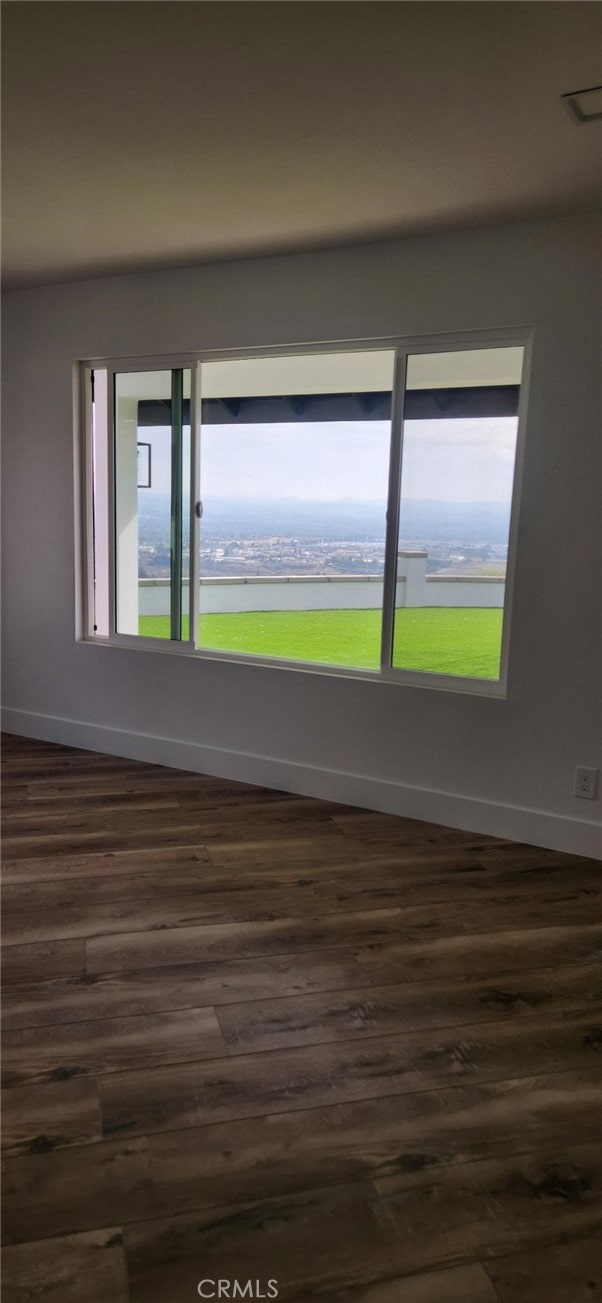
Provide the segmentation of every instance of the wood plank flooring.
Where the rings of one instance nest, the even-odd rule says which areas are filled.
[[[3,1303],[192,1303],[200,1280],[231,1282],[221,1298],[268,1297],[267,1281],[276,1280],[279,1299],[355,1303],[584,1303],[602,1299],[602,864],[428,824],[9,736],[4,741],[3,1058]]]

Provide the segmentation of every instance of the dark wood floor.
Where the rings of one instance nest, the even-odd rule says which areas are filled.
[[[330,1299],[372,1303],[587,1303],[602,1298],[602,878],[599,863],[421,823],[21,739],[6,738],[4,774],[4,1303],[193,1303],[199,1280],[258,1281],[260,1293],[275,1278],[281,1299]]]

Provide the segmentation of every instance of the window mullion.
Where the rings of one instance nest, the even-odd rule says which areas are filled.
[[[81,367],[82,439],[80,494],[80,507],[83,526],[83,556],[81,600],[81,626],[87,638],[95,633],[96,595],[95,576],[96,557],[95,534],[94,475],[94,443],[93,434],[94,412],[94,368]]]
[[[198,360],[191,368],[190,424],[191,432],[190,444],[191,450],[190,481],[190,549],[189,572],[189,640],[193,648],[198,648],[199,642],[200,574],[200,515],[196,505],[200,502],[200,450],[201,428],[201,384],[202,366]]]
[[[403,420],[407,363],[407,349],[397,349],[393,386],[391,412],[391,435],[384,568],[381,653],[381,673],[391,669],[395,616],[398,543],[403,443]]]
[[[109,613],[109,637],[114,639],[117,629],[117,548],[116,529],[117,525],[116,506],[116,439],[117,441],[115,390],[115,372],[110,368],[107,373],[107,422],[108,444],[108,491],[107,495],[109,560],[108,571]]]
[[[179,368],[172,370],[171,378],[171,573],[170,596],[170,636],[173,641],[180,641],[182,637],[182,498],[183,422],[183,370]]]

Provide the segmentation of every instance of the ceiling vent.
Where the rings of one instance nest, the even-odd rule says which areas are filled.
[[[567,93],[562,97],[573,117],[579,124],[602,119],[602,85]]]

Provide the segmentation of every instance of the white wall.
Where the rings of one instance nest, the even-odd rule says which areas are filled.
[[[460,607],[499,608],[504,606],[505,582],[503,578],[494,577],[448,576],[444,577],[426,576],[424,595],[421,605],[437,607]]]
[[[204,614],[273,611],[346,610],[380,609],[382,605],[382,580],[376,577],[348,576],[337,577],[325,576],[308,577],[280,576],[265,578],[214,578],[201,580],[199,610]],[[421,576],[421,586],[412,583],[412,563],[407,563],[408,574],[397,581],[396,608],[408,606],[407,588],[412,588],[413,606],[462,607],[504,607],[505,580],[501,578],[451,577],[435,578]],[[142,616],[168,615],[170,611],[170,579],[139,579],[137,611]],[[188,580],[183,580],[184,607],[187,611]]]
[[[587,803],[572,797],[573,766],[600,764],[600,614],[591,600],[592,577],[599,574],[600,446],[596,344],[597,222],[587,218],[535,222],[354,248],[91,281],[5,295],[4,367],[5,548],[4,653],[5,726],[9,729],[314,792],[591,853],[598,845],[600,801]],[[507,700],[408,686],[394,686],[312,673],[77,644],[74,635],[74,582],[72,365],[77,358],[489,328],[534,325],[534,352]]]
[[[382,607],[382,580],[361,578],[301,578],[283,577],[266,579],[246,578],[225,580],[217,579],[200,581],[200,614],[348,609],[377,609]],[[139,580],[139,615],[167,615],[170,609],[170,580]],[[397,585],[397,605],[405,605],[405,581]],[[188,587],[188,582],[184,581],[184,592]]]

